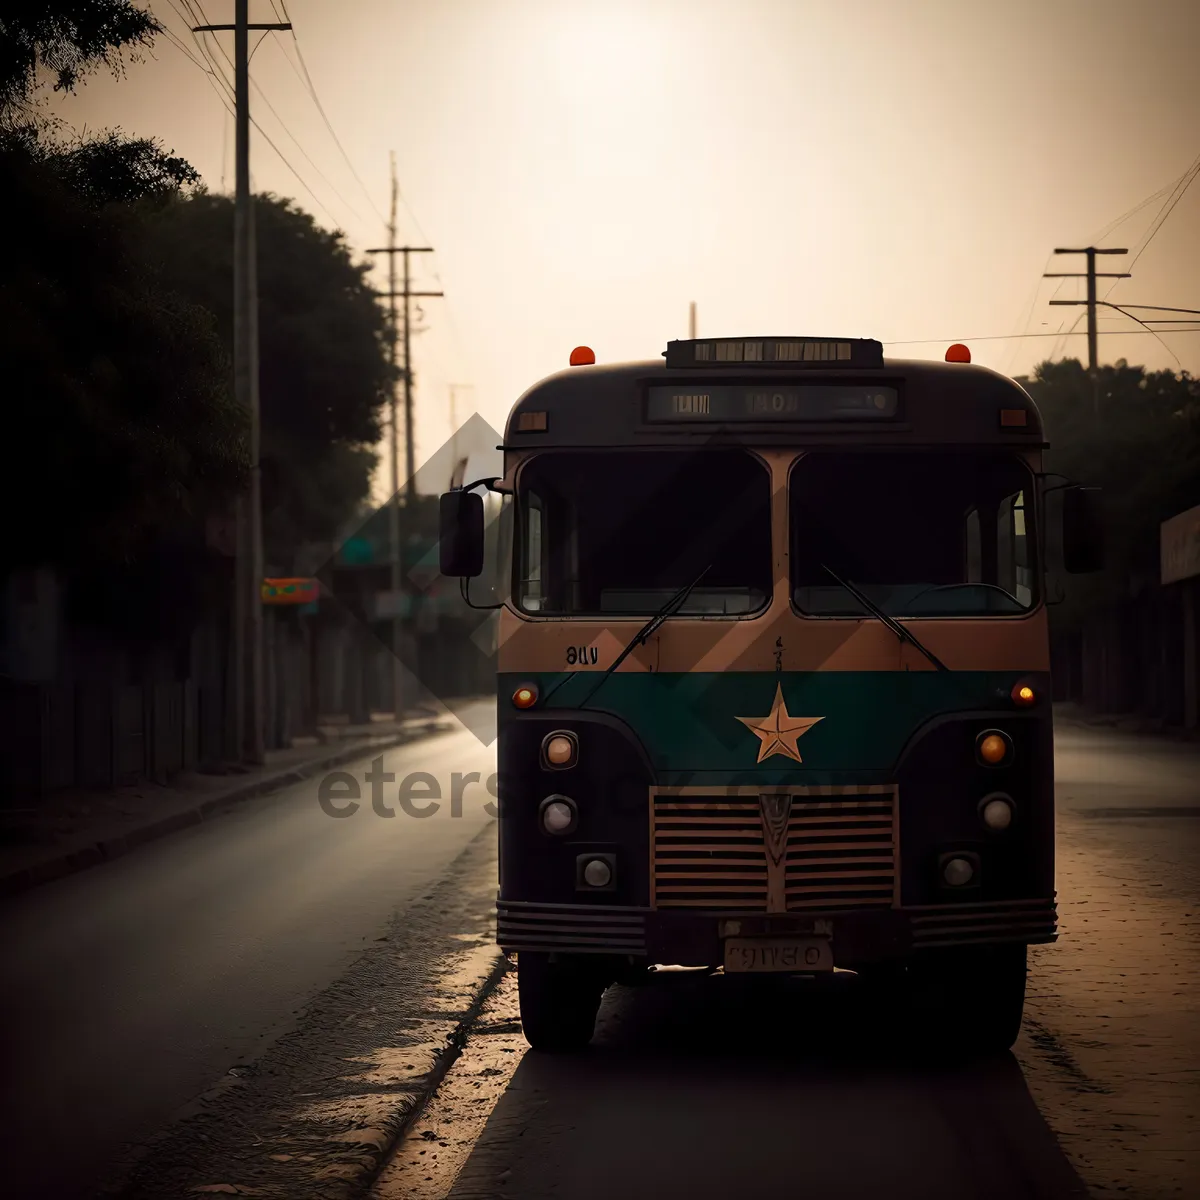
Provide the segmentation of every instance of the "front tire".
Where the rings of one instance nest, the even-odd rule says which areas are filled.
[[[534,1050],[553,1053],[569,1052],[582,1049],[591,1041],[600,1002],[607,982],[596,967],[586,961],[565,957],[552,961],[547,953],[519,952],[517,966],[519,1005],[524,1036]]]
[[[914,1022],[924,1047],[942,1055],[973,1057],[1006,1053],[1013,1047],[1021,1027],[1027,975],[1027,946],[1013,945],[967,947],[924,953],[908,966],[908,989]]]

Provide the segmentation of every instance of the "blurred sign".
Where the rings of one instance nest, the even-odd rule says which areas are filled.
[[[1161,572],[1163,585],[1200,575],[1200,504],[1163,522],[1161,526]]]
[[[375,557],[373,540],[366,537],[351,537],[346,540],[339,549],[339,556],[342,562],[348,565],[368,565],[374,562]]]
[[[309,605],[315,603],[319,597],[319,581],[314,578],[274,578],[263,580],[261,589],[262,603],[273,605]]]
[[[380,591],[375,594],[374,601],[374,620],[384,620],[406,616],[411,607],[408,597],[402,592],[394,591]]]

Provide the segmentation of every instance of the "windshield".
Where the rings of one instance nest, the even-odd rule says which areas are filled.
[[[815,615],[860,615],[864,609],[849,592],[830,577],[829,568],[854,586],[892,617],[1014,615],[1029,611],[1038,600],[1034,555],[1033,478],[1027,467],[1013,456],[989,454],[859,454],[812,454],[801,459],[792,470],[790,489],[791,555],[794,602],[801,611]]]
[[[515,557],[517,606],[526,612],[546,614],[652,615],[708,567],[679,610],[682,615],[742,615],[763,608],[771,592],[770,483],[765,465],[743,451],[646,451],[617,453],[548,453],[531,460],[521,471],[518,484],[518,545]]]

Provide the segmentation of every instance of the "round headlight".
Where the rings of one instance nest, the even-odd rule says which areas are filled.
[[[596,858],[586,863],[583,870],[584,881],[590,886],[599,888],[608,886],[611,881],[612,875],[611,868],[605,860]]]
[[[952,858],[946,862],[943,868],[943,877],[946,884],[952,887],[961,887],[969,884],[974,875],[973,867],[967,859],[961,858]]]
[[[1012,756],[1012,743],[1008,736],[999,730],[987,730],[978,737],[976,744],[976,749],[979,760],[986,765],[993,766],[1004,765]]]
[[[563,732],[557,732],[549,735],[543,743],[543,752],[546,763],[552,767],[563,768],[574,765],[577,754],[577,745],[573,736]]]
[[[552,796],[543,801],[540,807],[540,822],[545,832],[554,835],[562,835],[572,831],[577,821],[577,810],[573,800],[564,796]]]
[[[1019,707],[1030,707],[1034,705],[1037,699],[1037,695],[1033,688],[1027,683],[1018,683],[1012,688],[1011,697],[1014,703]]]
[[[1007,797],[998,795],[986,798],[981,804],[980,815],[984,825],[990,830],[999,831],[1008,828],[1012,823],[1014,812],[1012,801]]]
[[[538,693],[535,685],[530,684],[517,687],[512,696],[512,703],[519,709],[529,709],[536,703]]]

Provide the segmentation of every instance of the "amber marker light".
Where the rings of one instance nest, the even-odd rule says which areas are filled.
[[[1015,705],[1019,707],[1030,707],[1036,702],[1037,696],[1034,690],[1030,685],[1023,683],[1018,683],[1012,688],[1011,697]]]
[[[571,366],[588,365],[594,365],[596,361],[595,354],[591,348],[584,346],[578,346],[572,350],[569,361]]]
[[[512,702],[517,709],[529,709],[537,702],[537,688],[532,685],[522,685],[515,690],[512,697]]]
[[[969,349],[965,344],[957,343],[950,346],[946,352],[945,357],[945,361],[949,363],[964,363],[969,364],[971,361],[971,354]]]
[[[995,766],[1003,764],[1010,756],[1012,748],[1010,739],[1004,734],[996,730],[990,730],[981,734],[976,744],[977,757],[986,765]]]

